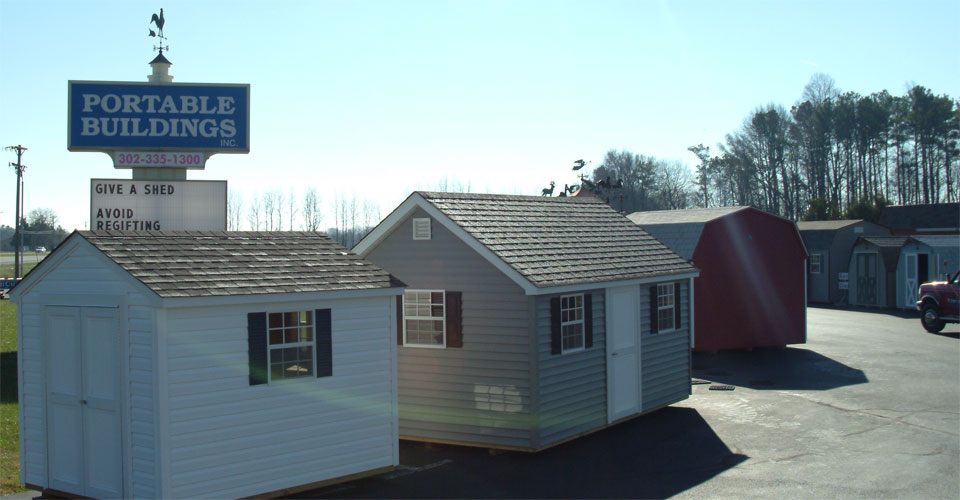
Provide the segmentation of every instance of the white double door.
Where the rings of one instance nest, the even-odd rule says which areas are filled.
[[[119,371],[119,334],[117,308],[48,306],[44,308],[44,342],[46,373],[46,423],[49,488],[96,498],[123,498],[122,483],[121,409]]]
[[[627,286],[607,289],[607,369],[608,423],[641,412],[641,383],[640,286]]]

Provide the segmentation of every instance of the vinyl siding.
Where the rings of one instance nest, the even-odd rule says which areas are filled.
[[[595,290],[592,294],[593,346],[583,351],[566,354],[551,354],[551,334],[550,299],[558,295],[536,297],[536,308],[539,404],[539,439],[536,447],[545,446],[571,436],[603,426],[607,423],[605,317],[604,292]]]
[[[54,302],[58,305],[76,306],[105,305],[101,299],[91,300],[88,294],[111,295],[125,298],[129,309],[120,312],[120,320],[127,316],[128,324],[120,324],[121,348],[124,344],[121,337],[131,335],[127,344],[128,371],[124,410],[130,421],[125,439],[130,445],[132,465],[125,469],[125,474],[132,474],[133,496],[156,497],[155,438],[153,417],[137,410],[138,403],[152,406],[153,397],[152,348],[153,326],[150,309],[143,295],[124,278],[120,269],[105,261],[93,247],[81,241],[63,248],[50,262],[53,267],[38,269],[44,274],[31,277],[36,280],[23,294],[18,305],[20,409],[21,455],[21,481],[42,486],[47,485],[47,462],[44,406],[46,398],[42,338],[44,304]]]
[[[18,328],[20,335],[18,342],[19,383],[21,388],[19,403],[20,457],[21,481],[37,485],[45,485],[47,480],[46,473],[46,444],[44,406],[44,367],[42,351],[42,307],[39,303],[28,302],[26,297],[18,306]]]
[[[130,423],[128,431],[130,456],[130,472],[131,496],[135,498],[155,498],[159,497],[157,432],[155,379],[156,341],[156,325],[154,308],[146,303],[140,294],[132,294],[128,297],[127,312],[128,357],[128,416]]]
[[[532,409],[528,299],[522,289],[435,220],[431,220],[432,234],[431,240],[412,240],[412,218],[430,217],[420,210],[413,213],[365,257],[407,284],[408,289],[439,289],[462,292],[463,347],[441,349],[398,346],[400,434],[404,438],[452,441],[484,445],[531,447],[533,436],[531,428]]]
[[[164,497],[241,497],[301,485],[396,464],[394,381],[392,296],[316,302],[296,302],[272,305],[268,311],[294,311],[328,308],[332,310],[333,376],[250,386],[248,374],[247,313],[265,311],[254,306],[225,306],[167,310],[166,320],[167,396],[166,444],[169,451],[170,490]]]
[[[690,396],[691,368],[689,290],[689,281],[676,282],[681,294],[681,328],[665,333],[650,334],[650,285],[640,286],[641,325],[641,410],[645,412]]]

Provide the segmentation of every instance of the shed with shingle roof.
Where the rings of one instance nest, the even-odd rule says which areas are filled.
[[[409,287],[398,306],[404,313],[398,328],[400,438],[524,450],[538,450],[610,424],[682,400],[690,395],[690,346],[694,332],[690,298],[691,282],[698,272],[695,267],[597,198],[415,192],[354,247],[355,252],[400,278]]]
[[[398,464],[395,346],[395,298],[402,293],[402,284],[382,269],[362,259],[320,233],[268,232],[112,232],[75,231],[10,292],[18,307],[21,480],[32,487],[99,498],[150,497],[154,498],[243,497],[333,482],[345,476],[390,470]]]
[[[865,236],[881,236],[891,234],[888,228],[860,219],[852,220],[810,221],[797,222],[797,226],[809,255],[807,270],[807,297],[809,302],[837,304],[845,304],[849,303],[847,280],[840,280],[841,273],[847,274],[853,247],[858,237]]]
[[[738,349],[804,343],[806,339],[806,298],[805,281],[807,252],[793,222],[751,207],[738,207],[640,212],[629,214],[629,219],[698,267],[702,274],[694,281],[697,331],[694,350]]]
[[[960,269],[960,235],[915,235],[911,236],[860,237],[853,248],[853,254],[849,263],[850,303],[854,305],[887,307],[911,310],[916,309],[917,291],[920,284],[931,281],[941,280]]]

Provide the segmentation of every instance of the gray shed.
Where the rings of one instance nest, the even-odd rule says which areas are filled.
[[[879,236],[890,235],[889,229],[861,219],[854,220],[810,221],[797,222],[798,230],[808,252],[807,279],[807,297],[809,302],[836,304],[846,304],[848,300],[849,265],[854,244],[860,236]]]
[[[21,481],[37,489],[99,498],[234,498],[282,491],[390,469],[398,464],[394,303],[401,290],[387,272],[353,255],[324,235],[316,233],[166,232],[75,232],[10,292],[17,305]]]
[[[850,290],[850,303],[854,305],[877,306],[914,310],[917,298],[917,287],[925,282],[943,279],[960,268],[960,235],[861,237],[855,245],[849,266]]]
[[[415,192],[353,248],[359,255],[387,270],[409,286],[399,307],[404,313],[398,331],[400,437],[406,439],[534,451],[689,397],[691,373],[690,349],[693,335],[691,288],[697,269],[597,198],[573,198]]]

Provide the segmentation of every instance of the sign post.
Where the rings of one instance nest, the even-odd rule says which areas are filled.
[[[150,63],[153,71],[146,82],[68,81],[68,150],[102,152],[110,155],[116,169],[131,169],[133,180],[111,179],[91,179],[90,228],[94,230],[208,230],[223,231],[227,229],[227,181],[186,181],[186,170],[203,170],[208,157],[218,153],[247,154],[250,149],[250,84],[173,83],[168,71],[172,64],[165,56],[164,14],[162,9],[152,16],[149,34],[159,40],[158,54]]]

